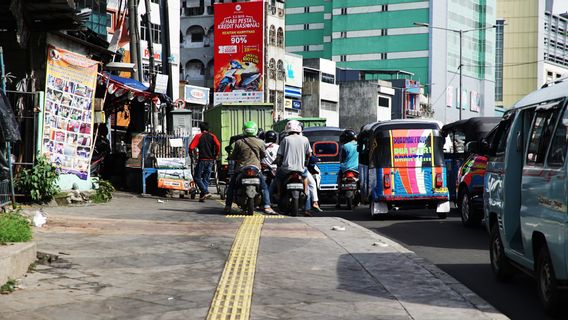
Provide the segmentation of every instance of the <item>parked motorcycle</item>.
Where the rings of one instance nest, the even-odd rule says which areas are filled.
[[[237,178],[236,201],[237,205],[248,215],[252,215],[256,207],[261,203],[260,180],[259,176],[260,172],[259,168],[252,166],[247,166],[242,168]]]
[[[290,172],[284,181],[283,186],[281,193],[284,196],[281,196],[279,204],[279,208],[286,212],[291,216],[297,216],[299,211],[300,207],[304,208],[306,197],[303,179],[301,172]]]
[[[343,172],[341,178],[341,183],[339,191],[340,204],[342,199],[346,200],[348,210],[351,210],[360,203],[359,184],[359,173],[354,170],[348,170]]]

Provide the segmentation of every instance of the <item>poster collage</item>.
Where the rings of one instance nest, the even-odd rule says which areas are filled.
[[[42,152],[58,169],[61,174],[73,174],[85,181],[88,177],[90,169],[91,149],[93,142],[93,102],[96,79],[96,64],[92,82],[73,69],[80,67],[72,65],[67,62],[48,61],[48,69],[46,85],[46,102],[45,100]],[[65,68],[70,68],[70,72],[66,72]],[[54,56],[50,55],[50,61]],[[58,53],[58,57],[62,55]]]

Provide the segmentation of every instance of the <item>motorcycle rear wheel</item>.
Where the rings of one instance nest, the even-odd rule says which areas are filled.
[[[253,215],[254,213],[255,207],[254,198],[247,198],[246,213],[248,215]]]
[[[292,198],[292,204],[290,212],[291,217],[292,216],[296,216],[298,215],[299,207],[299,200],[298,198],[294,198],[293,200]]]

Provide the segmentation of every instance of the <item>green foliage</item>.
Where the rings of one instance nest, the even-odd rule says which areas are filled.
[[[112,198],[112,194],[115,190],[115,189],[110,182],[105,180],[99,179],[99,180],[95,182],[96,192],[91,196],[91,200],[96,203],[104,203],[110,201]]]
[[[11,242],[25,242],[31,240],[32,236],[32,232],[29,223],[29,221],[17,211],[13,211],[0,214],[0,243]]]
[[[5,285],[0,286],[0,294],[8,294],[15,291],[16,287],[16,281],[11,279],[4,284]]]
[[[41,156],[36,159],[35,165],[30,169],[24,169],[20,174],[16,182],[16,187],[20,193],[28,195],[33,202],[44,203],[48,202],[59,192],[59,188],[56,183],[59,175],[55,167],[43,156]]]

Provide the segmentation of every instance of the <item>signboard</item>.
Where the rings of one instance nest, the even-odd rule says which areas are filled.
[[[51,46],[49,46],[46,74],[46,92],[44,110],[42,143],[40,152],[48,158],[58,169],[60,173],[77,175],[81,180],[87,180],[90,170],[90,165],[93,143],[93,117],[94,93],[96,85],[98,61],[88,59],[84,56]]]
[[[158,188],[176,190],[181,190],[185,191],[190,190],[192,179],[191,171],[188,169],[178,169],[174,170],[170,169],[168,170],[157,170],[158,182]]]
[[[214,34],[215,44],[214,61],[214,105],[232,102],[262,102],[264,86],[263,79],[263,57],[264,53],[263,42],[264,28],[263,24],[264,14],[264,4],[261,0],[256,2],[222,3],[215,4],[214,23],[215,27]]]
[[[481,108],[480,109],[481,101],[481,97],[479,93],[475,91],[471,91],[470,94],[470,111],[475,112],[480,112]]]
[[[209,88],[200,87],[196,86],[189,85],[185,85],[185,102],[201,105],[208,105],[209,103]]]
[[[156,74],[154,92],[157,93],[162,94],[166,94],[168,85],[168,75],[160,74]]]
[[[286,83],[286,86],[291,86],[295,87],[302,88],[303,82],[303,59],[301,56],[289,54],[287,53],[285,56]]]
[[[420,94],[420,83],[416,81],[407,79],[406,80],[405,86],[407,94],[408,93],[415,94]]]
[[[391,152],[392,160],[391,158],[392,167],[409,167],[413,168],[418,167],[424,167],[431,166],[433,154],[432,146],[433,148],[432,129],[411,129],[407,130],[401,129],[396,130],[391,130],[391,144],[392,148]]]

